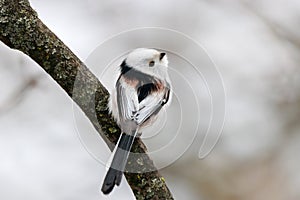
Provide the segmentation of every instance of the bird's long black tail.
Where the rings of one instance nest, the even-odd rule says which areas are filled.
[[[105,194],[109,194],[113,189],[115,185],[119,186],[121,181],[122,175],[124,171],[127,161],[129,153],[135,137],[134,135],[128,135],[124,133],[122,133],[118,142],[118,143],[115,148],[115,152],[109,169],[104,180],[101,191]]]

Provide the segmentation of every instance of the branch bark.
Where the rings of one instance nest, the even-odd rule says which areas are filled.
[[[109,93],[95,76],[91,72],[81,60],[53,33],[47,27],[38,17],[37,13],[32,8],[28,0],[0,0],[0,40],[12,49],[18,50],[26,54],[36,62],[50,75],[84,112],[111,150],[112,150],[120,134],[120,129],[109,114],[107,107]],[[173,199],[172,195],[167,186],[164,179],[155,167],[152,161],[146,153],[146,147],[140,139],[136,139],[131,152],[140,153],[137,163],[136,154],[134,160],[129,158],[127,165],[129,165],[141,173],[130,173],[126,172],[125,176],[137,200],[138,199]]]

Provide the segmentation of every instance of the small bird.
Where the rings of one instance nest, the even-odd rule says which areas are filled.
[[[110,112],[120,127],[122,132],[113,152],[113,158],[105,178],[101,189],[104,194],[109,194],[113,189],[115,185],[119,186],[127,162],[128,156],[135,138],[136,138],[143,128],[152,124],[157,119],[157,115],[163,106],[168,105],[171,100],[171,85],[168,73],[168,61],[166,53],[154,49],[138,48],[129,53],[120,66],[120,75],[116,82],[115,87],[110,96],[109,105]]]

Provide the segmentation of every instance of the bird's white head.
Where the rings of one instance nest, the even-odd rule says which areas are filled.
[[[168,61],[166,53],[153,49],[142,48],[138,48],[129,53],[126,59],[126,62],[127,66],[131,67],[136,70],[152,75],[161,77],[162,75],[163,77],[166,71],[167,73]]]

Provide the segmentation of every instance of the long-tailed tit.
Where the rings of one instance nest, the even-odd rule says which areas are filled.
[[[120,66],[120,75],[110,96],[109,107],[111,112],[121,129],[122,133],[114,150],[113,157],[108,171],[105,178],[101,189],[104,194],[109,194],[113,189],[115,185],[119,185],[126,165],[129,153],[135,138],[140,130],[153,123],[162,107],[169,103],[171,98],[170,87],[171,89],[170,80],[168,74],[168,60],[166,54],[153,49],[140,48],[129,53],[127,57]]]

